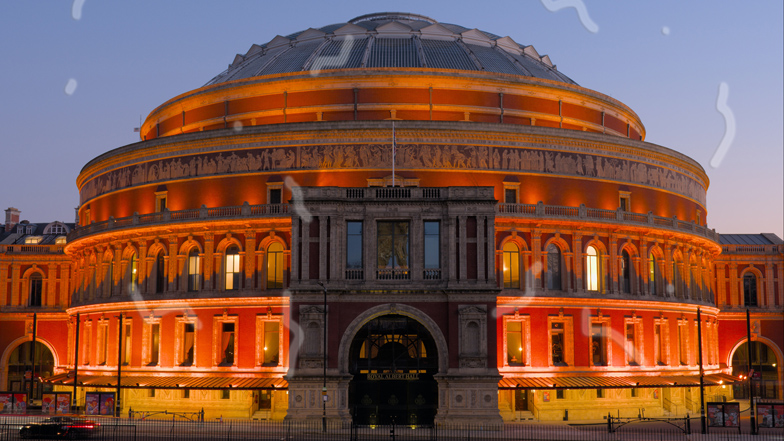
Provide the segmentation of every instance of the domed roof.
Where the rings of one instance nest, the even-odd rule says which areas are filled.
[[[541,57],[532,46],[520,45],[509,37],[501,37],[491,33],[454,24],[440,23],[433,19],[418,14],[386,12],[363,15],[347,22],[312,28],[286,36],[278,36],[263,45],[253,44],[245,55],[238,54],[226,70],[209,81],[207,85],[271,74],[336,69],[367,68],[428,68],[478,71],[527,76],[573,84],[577,84],[556,69],[547,55]]]

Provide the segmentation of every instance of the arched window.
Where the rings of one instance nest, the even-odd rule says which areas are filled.
[[[754,307],[758,306],[757,297],[757,279],[755,275],[751,272],[747,272],[743,277],[743,283],[744,305],[750,307]]]
[[[104,290],[103,296],[106,298],[111,297],[112,293],[112,288],[114,283],[113,278],[114,262],[114,256],[105,264],[107,265],[103,284],[104,285],[103,292]]]
[[[165,262],[164,255],[163,251],[159,251],[156,257],[155,270],[156,268],[155,283],[155,293],[163,293],[165,288],[166,279],[165,268]]]
[[[29,299],[28,304],[32,307],[38,307],[42,306],[42,289],[43,279],[41,273],[36,272],[29,276]]]
[[[200,290],[200,261],[199,250],[194,247],[189,251],[186,267],[187,271],[188,291],[193,292]]]
[[[659,291],[657,283],[657,279],[660,277],[659,273],[659,269],[656,263],[655,255],[651,252],[648,259],[648,274],[649,290],[651,295],[658,295]]]
[[[623,293],[630,294],[631,292],[631,259],[628,252],[625,248],[622,252],[620,265],[621,264],[620,272],[621,278],[621,289]]]
[[[520,277],[519,254],[519,249],[517,245],[511,242],[507,242],[503,248],[503,274],[504,288],[520,288]]]
[[[586,250],[586,291],[599,291],[600,283],[599,281],[600,273],[599,254],[594,246],[588,246]]]
[[[279,242],[274,242],[269,247],[267,251],[267,289],[283,288],[284,260],[283,246]]]
[[[239,249],[236,245],[232,245],[226,249],[225,268],[225,290],[236,290],[240,288],[240,260]]]
[[[128,266],[126,270],[125,282],[126,286],[127,292],[132,294],[137,292],[138,284],[138,259],[136,253],[133,253],[130,258]]]
[[[561,278],[561,252],[559,247],[551,243],[547,248],[547,268],[546,277],[548,290],[562,290]]]

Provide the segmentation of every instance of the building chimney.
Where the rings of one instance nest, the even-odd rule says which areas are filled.
[[[17,208],[10,207],[5,210],[5,231],[7,232],[15,226],[19,221],[21,212]]]

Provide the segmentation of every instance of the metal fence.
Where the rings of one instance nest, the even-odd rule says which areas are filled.
[[[641,421],[634,424],[628,424],[609,432],[607,423],[581,425],[577,424],[511,423],[492,425],[453,425],[409,426],[397,425],[361,426],[338,422],[327,422],[326,432],[320,419],[301,422],[279,421],[220,420],[206,421],[186,421],[173,419],[148,419],[107,418],[95,420],[99,423],[89,438],[96,440],[142,440],[146,441],[169,440],[205,441],[220,440],[330,441],[335,440],[366,441],[382,440],[387,441],[435,441],[440,440],[459,441],[524,440],[592,441],[687,441],[705,440],[770,441],[784,439],[783,429],[763,430],[759,435],[741,434],[736,431],[713,431],[706,435],[699,434],[698,422],[693,426],[692,435],[686,435],[684,431],[662,420]],[[20,439],[19,430],[26,423],[40,421],[42,417],[9,416],[0,418],[0,441]]]

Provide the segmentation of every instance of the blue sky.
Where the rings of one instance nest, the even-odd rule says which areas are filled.
[[[0,4],[0,55],[4,66],[0,71],[0,167],[1,209],[11,206],[21,209],[23,218],[36,222],[56,220],[73,221],[78,198],[75,180],[82,166],[98,154],[139,140],[133,129],[150,111],[173,96],[198,87],[226,68],[236,53],[245,53],[253,43],[265,43],[277,35],[339,22],[374,11],[403,11],[424,14],[437,20],[485,30],[533,46],[579,84],[619,99],[638,113],[647,129],[647,141],[680,151],[701,163],[712,181],[708,192],[708,225],[723,233],[773,232],[784,238],[784,161],[783,14],[781,1],[735,2],[690,1],[586,2],[586,10],[599,32],[588,32],[572,7],[550,12],[540,0],[479,2],[455,1],[350,1],[337,2],[197,1],[152,1],[112,2],[84,1],[79,21],[72,17],[72,0],[5,1]],[[733,113],[737,132],[719,167],[709,165],[725,134],[725,119],[716,108],[720,83],[727,83],[727,104]],[[76,82],[72,95],[64,93],[71,78]]]

